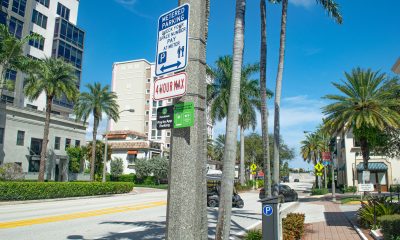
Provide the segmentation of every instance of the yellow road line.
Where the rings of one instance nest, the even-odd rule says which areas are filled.
[[[25,226],[55,222],[70,220],[75,219],[91,217],[109,214],[119,213],[123,212],[139,210],[156,207],[166,205],[166,201],[159,201],[157,202],[151,202],[147,204],[137,205],[131,205],[116,207],[102,209],[83,212],[79,212],[75,213],[44,217],[28,219],[14,221],[4,222],[0,222],[0,229],[13,228]]]

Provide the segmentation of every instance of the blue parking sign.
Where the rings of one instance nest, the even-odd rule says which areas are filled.
[[[273,213],[273,209],[271,205],[265,205],[263,208],[263,214],[267,216],[271,216]]]

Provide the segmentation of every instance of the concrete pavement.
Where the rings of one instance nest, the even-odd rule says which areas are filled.
[[[167,191],[161,191],[153,192],[143,191],[135,195],[121,195],[110,197],[55,201],[51,202],[38,202],[14,205],[0,205],[0,239],[14,240],[67,239],[162,239],[165,233],[166,213],[166,203]],[[258,192],[240,193],[245,203],[245,207],[241,209],[234,208],[232,219],[232,236],[260,223],[261,217],[261,205],[258,201]],[[214,236],[217,219],[217,208],[208,208],[209,226],[209,237]]]

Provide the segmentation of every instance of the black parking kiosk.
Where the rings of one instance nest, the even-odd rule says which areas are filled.
[[[262,204],[262,232],[263,240],[279,240],[279,211],[278,207],[279,201],[279,197],[275,196],[277,197],[266,198],[259,200]]]

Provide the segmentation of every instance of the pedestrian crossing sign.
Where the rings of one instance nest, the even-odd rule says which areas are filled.
[[[317,172],[321,172],[323,169],[324,167],[319,161],[314,167]]]

